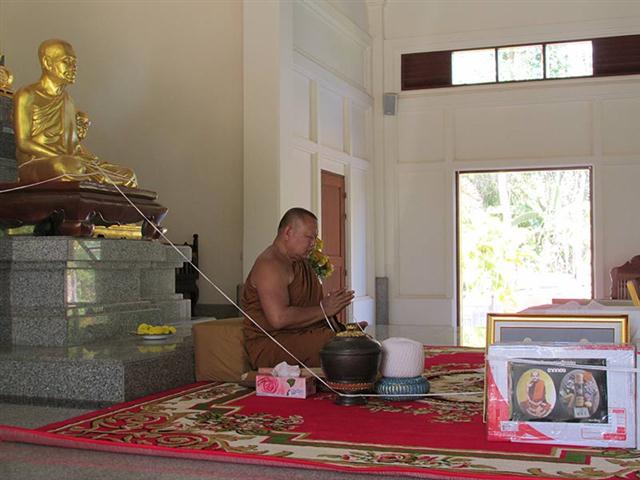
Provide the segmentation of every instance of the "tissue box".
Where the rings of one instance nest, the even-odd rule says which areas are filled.
[[[293,377],[275,377],[268,373],[259,372],[256,378],[256,395],[261,396],[300,398],[306,398],[316,393],[316,389],[315,378],[307,376]]]

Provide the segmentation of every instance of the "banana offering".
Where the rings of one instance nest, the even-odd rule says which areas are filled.
[[[155,326],[143,323],[138,326],[137,331],[137,335],[159,335],[172,334],[176,333],[176,328],[172,326],[165,325],[159,326]]]

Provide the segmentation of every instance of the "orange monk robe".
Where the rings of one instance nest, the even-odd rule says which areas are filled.
[[[544,381],[538,380],[532,383],[534,384],[529,386],[528,393],[530,400],[537,403],[542,402],[546,402],[546,390],[545,386]]]
[[[248,278],[245,284],[241,301],[242,308],[257,322],[301,361],[310,367],[320,367],[320,359],[319,352],[326,343],[333,338],[335,334],[323,319],[307,327],[277,330],[270,325],[260,303],[257,290]],[[270,339],[249,320],[244,318],[244,333],[245,345],[251,364],[253,368],[272,367],[283,361],[292,364],[299,364],[278,345]],[[322,287],[315,273],[306,259],[293,262],[294,279],[288,287],[290,306],[299,307],[318,306],[323,296]],[[335,329],[341,331],[335,319],[331,319]]]

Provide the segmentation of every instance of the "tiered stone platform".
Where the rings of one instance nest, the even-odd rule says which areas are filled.
[[[190,333],[190,303],[175,293],[175,268],[183,265],[183,259],[170,246],[148,241],[73,238],[69,237],[0,237],[0,400],[31,403],[103,405],[132,399],[193,381],[193,351]],[[140,322],[155,324],[175,324],[179,332],[164,341],[146,342],[133,334]],[[190,248],[180,247],[189,258]]]

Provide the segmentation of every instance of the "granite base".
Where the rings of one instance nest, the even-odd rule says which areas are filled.
[[[195,380],[191,326],[190,303],[175,292],[175,268],[183,266],[183,258],[169,246],[148,241],[72,238],[68,237],[0,237],[0,399],[5,401],[54,405],[102,405],[123,402],[190,383]],[[178,332],[164,340],[149,342],[134,334],[139,323],[176,325]],[[192,251],[188,247],[178,247],[188,259]]]
[[[62,347],[0,346],[0,400],[15,403],[38,404],[79,407],[84,406],[97,407],[130,400],[190,383],[195,381],[191,327],[190,322],[177,326],[178,332],[166,340],[159,341],[146,341],[134,335],[123,339],[80,346]]]
[[[111,339],[128,335],[139,323],[162,324],[191,318],[190,302],[175,292],[175,268],[183,266],[183,258],[169,246],[147,241],[101,239],[81,239],[69,237],[0,237],[0,345],[71,346]],[[180,250],[190,259],[190,248],[182,246]]]

